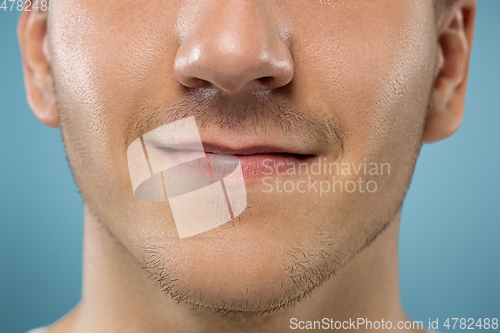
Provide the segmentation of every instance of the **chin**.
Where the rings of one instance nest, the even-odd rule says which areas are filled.
[[[163,244],[160,239],[148,245],[144,255],[145,267],[162,290],[176,301],[221,312],[227,312],[255,314],[271,312],[284,308],[295,303],[328,278],[335,268],[326,259],[328,255],[320,255],[320,249],[306,244],[321,244],[316,234],[312,233],[308,235],[293,228],[290,224],[285,228],[276,228],[276,224],[283,226],[279,219],[272,222],[267,219],[256,218],[245,212],[237,223],[229,223],[218,228],[196,236],[184,239],[175,239]]]

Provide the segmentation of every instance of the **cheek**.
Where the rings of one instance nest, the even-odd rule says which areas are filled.
[[[429,5],[423,5],[417,1],[402,1],[398,2],[382,1],[363,2],[353,1],[354,4],[314,11],[314,20],[319,23],[313,30],[310,25],[312,17],[305,17],[297,23],[295,44],[296,62],[295,91],[297,99],[324,112],[326,117],[334,116],[341,125],[346,138],[344,143],[345,153],[368,158],[383,149],[400,141],[402,136],[410,134],[417,137],[424,118],[431,87],[434,67],[433,32],[434,24]]]
[[[314,13],[318,28],[312,30],[309,25],[311,18],[306,18],[297,25],[298,32],[294,42],[296,58],[296,80],[293,93],[297,101],[312,106],[312,110],[321,110],[326,118],[335,118],[343,133],[344,152],[340,162],[352,165],[389,165],[390,175],[384,174],[368,175],[361,173],[363,180],[377,183],[377,192],[342,196],[342,202],[336,207],[348,207],[346,221],[362,220],[362,227],[367,219],[362,212],[371,216],[389,216],[402,200],[408,186],[419,150],[422,129],[431,89],[435,62],[434,57],[435,51],[432,46],[435,39],[433,16],[429,7],[418,2],[403,1],[397,2],[373,1],[357,6],[345,5],[341,10],[337,8]],[[361,176],[352,172],[344,181],[350,180],[356,182]]]
[[[115,169],[117,165],[126,165],[125,152],[129,139],[126,134],[130,131],[130,124],[145,116],[145,112],[139,111],[158,106],[148,104],[164,102],[174,98],[172,65],[175,54],[176,41],[173,35],[175,11],[175,1],[67,1],[60,3],[49,22],[50,44],[59,105],[62,113],[63,124],[68,130],[64,131],[67,144],[72,145],[73,162],[83,160],[92,170],[91,171]],[[157,8],[162,8],[160,14]]]

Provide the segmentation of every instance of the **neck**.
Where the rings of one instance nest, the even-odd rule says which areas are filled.
[[[58,327],[65,327],[64,331],[79,332],[105,332],[116,331],[125,332],[250,332],[285,332],[298,325],[306,325],[308,321],[321,321],[326,319],[336,321],[356,321],[358,317],[373,321],[390,320],[395,326],[399,320],[408,320],[400,306],[398,275],[398,247],[399,213],[386,229],[366,248],[358,254],[337,273],[321,286],[312,292],[311,296],[296,305],[274,313],[259,316],[225,315],[202,309],[194,309],[188,305],[180,304],[163,294],[150,278],[139,262],[115,239],[102,226],[86,207],[84,219],[84,234],[83,279],[82,300],[72,313],[59,323]],[[361,325],[357,331],[368,331],[365,326]]]

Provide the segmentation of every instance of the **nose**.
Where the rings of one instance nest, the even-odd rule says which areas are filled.
[[[186,33],[177,51],[174,64],[174,72],[178,81],[183,85],[190,88],[215,87],[230,94],[271,90],[284,86],[292,80],[294,69],[292,57],[280,30],[279,25],[271,20],[266,14],[265,10],[257,5],[258,1],[221,0],[206,13],[201,14],[194,27],[190,24],[190,32]]]

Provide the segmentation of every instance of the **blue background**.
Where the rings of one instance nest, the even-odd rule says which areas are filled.
[[[500,0],[478,0],[479,8],[468,89],[465,118],[459,131],[451,138],[440,143],[424,146],[403,211],[400,244],[400,268],[402,302],[410,317],[426,322],[439,318],[440,326],[447,317],[500,318],[500,208],[500,177],[497,168],[500,163],[500,64],[500,26],[496,23],[500,10]],[[0,333],[16,333],[52,323],[70,310],[79,301],[81,290],[82,202],[66,161],[59,130],[48,128],[39,123],[31,113],[26,101],[16,34],[16,23],[18,14],[0,11],[0,262]]]

